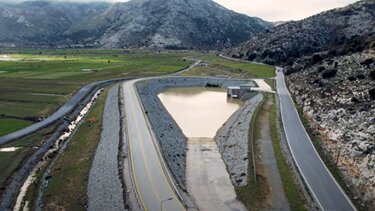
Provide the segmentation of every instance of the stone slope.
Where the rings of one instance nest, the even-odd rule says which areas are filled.
[[[291,21],[273,28],[252,38],[248,41],[237,48],[229,50],[227,54],[236,58],[265,62],[271,64],[291,64],[297,58],[311,55],[317,52],[327,51],[325,57],[329,56],[344,55],[350,52],[357,52],[361,51],[370,45],[375,39],[375,1],[369,0],[362,0],[346,7],[334,9],[305,19],[300,21]]]
[[[291,74],[288,78],[290,92],[295,96],[296,103],[302,107],[304,113],[308,118],[311,124],[320,137],[325,148],[333,161],[337,162],[347,181],[353,188],[354,193],[359,196],[363,204],[370,208],[375,208],[375,112],[375,51],[365,51],[365,52],[324,60],[298,73]]]

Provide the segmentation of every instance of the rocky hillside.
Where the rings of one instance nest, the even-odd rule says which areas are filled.
[[[12,4],[6,5],[4,4],[0,5],[0,42],[2,46],[12,45],[31,46],[53,46],[60,43],[66,43],[70,44],[69,39],[63,36],[64,32],[68,30],[74,24],[82,21],[86,18],[102,12],[110,6],[108,3],[92,3],[88,4],[82,3],[57,2],[37,1],[31,1],[13,5]]]
[[[375,51],[370,50],[345,56],[340,56],[333,59],[326,59],[316,64],[297,73],[291,74],[288,78],[290,92],[295,96],[296,102],[302,107],[304,112],[319,135],[328,153],[336,163],[338,158],[338,165],[357,196],[357,200],[361,200],[359,204],[363,203],[370,210],[375,209],[375,91]]]
[[[118,48],[123,47],[145,47],[190,48],[217,48],[228,47],[246,41],[251,37],[270,28],[272,24],[262,20],[233,12],[210,0],[132,0],[128,2],[111,4],[101,3],[77,3],[34,1],[8,6],[0,5],[0,43],[7,44],[44,46],[63,45],[73,45]]]
[[[125,3],[118,3],[113,5],[105,12],[93,18],[71,28],[67,33],[68,36],[74,37],[76,41],[83,40],[89,43],[97,41],[101,45],[108,47],[115,47],[119,46],[132,47],[155,46],[184,47],[209,48],[214,48],[233,45],[244,41],[256,34],[270,28],[270,24],[258,19],[235,13],[217,4],[211,0],[133,0]]]
[[[343,8],[335,9],[298,21],[284,23],[252,38],[238,47],[227,51],[228,55],[232,57],[281,65],[285,67],[289,89],[295,99],[297,105],[302,106],[304,114],[310,122],[314,133],[318,134],[323,146],[323,150],[337,165],[355,195],[354,200],[365,210],[375,210],[375,84],[375,0],[362,0]]]
[[[231,56],[248,60],[262,61],[271,64],[291,64],[296,58],[311,55],[317,52],[324,52],[321,57],[344,55],[350,52],[359,52],[370,45],[375,38],[375,1],[371,0],[363,0],[343,8],[334,9],[308,18],[300,21],[294,21],[283,24],[271,29],[266,32],[254,37],[239,47],[227,52]],[[317,55],[316,59],[320,59]]]

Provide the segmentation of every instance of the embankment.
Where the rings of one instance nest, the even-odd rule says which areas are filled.
[[[229,86],[238,85],[244,83],[250,83],[254,86],[253,82],[246,80],[231,79],[225,78],[197,77],[168,77],[166,78],[155,78],[141,81],[137,85],[139,95],[153,130],[158,140],[164,159],[178,184],[182,189],[186,191],[186,161],[187,139],[175,121],[163,105],[157,95],[165,90],[169,88],[188,87],[203,87],[208,86],[212,87],[225,88]]]

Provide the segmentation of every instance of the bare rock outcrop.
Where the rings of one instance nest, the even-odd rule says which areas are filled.
[[[375,67],[374,59],[375,55],[375,51],[367,51],[362,53],[358,53],[333,59],[327,59],[298,73],[291,74],[288,78],[289,88],[292,93],[295,97],[296,103],[302,107],[304,113],[308,118],[312,125],[319,134],[327,151],[331,156],[334,161],[338,160],[338,166],[343,173],[348,183],[354,187],[356,187],[354,191],[359,197],[368,207],[375,208],[375,101],[371,93],[375,86],[375,80],[370,76]],[[326,70],[329,70],[328,78]]]

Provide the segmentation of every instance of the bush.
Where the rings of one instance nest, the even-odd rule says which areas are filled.
[[[323,60],[323,57],[319,54],[314,54],[312,57],[312,64],[315,64]]]
[[[325,70],[325,67],[324,66],[320,66],[319,65],[318,70],[319,73]]]
[[[371,59],[366,59],[366,60],[360,63],[362,65],[368,67],[372,64],[374,64],[375,62],[373,58],[369,58]]]
[[[334,77],[337,73],[337,69],[326,69],[328,70],[324,70],[321,75],[323,79],[328,79]]]
[[[371,89],[370,91],[369,89],[369,94],[371,99],[374,100],[375,100],[375,89]]]
[[[255,53],[251,53],[248,57],[249,62],[250,61],[254,60],[257,56],[257,54]]]
[[[358,74],[357,77],[357,79],[362,80],[366,78],[366,76],[362,74]]]
[[[372,70],[369,74],[369,78],[373,80],[375,80],[375,70]]]

